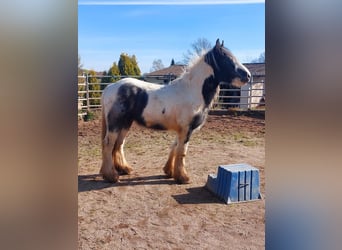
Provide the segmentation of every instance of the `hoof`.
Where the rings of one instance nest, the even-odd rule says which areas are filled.
[[[116,167],[117,172],[118,170],[119,175],[130,175],[133,170],[134,169],[128,166],[126,167]]]
[[[115,183],[118,182],[119,178],[119,175],[117,171],[113,166],[109,166],[103,163],[101,168],[100,171],[101,176],[102,174],[103,179],[109,182]]]
[[[105,180],[112,183],[117,183],[119,180],[119,176],[103,176],[104,180]]]
[[[165,173],[165,178],[172,178],[174,177],[170,174]]]
[[[104,180],[109,181],[107,182],[115,183],[119,181],[119,175],[108,175],[102,174]]]
[[[172,170],[171,172],[169,169],[168,169],[164,167],[164,170],[163,168],[165,175],[166,173],[166,177],[168,178],[172,178],[173,176]]]
[[[189,184],[190,182],[190,178],[187,176],[180,176],[182,177],[175,178],[176,182],[179,184]]]

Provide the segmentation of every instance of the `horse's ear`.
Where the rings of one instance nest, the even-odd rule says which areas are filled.
[[[216,46],[214,47],[219,48],[220,46],[220,42],[218,38],[216,41]]]
[[[221,48],[222,47],[224,47],[224,41],[222,40]]]

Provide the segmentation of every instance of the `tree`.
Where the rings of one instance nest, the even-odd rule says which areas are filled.
[[[132,71],[132,66],[128,55],[124,53],[123,52],[120,56],[119,62],[118,63],[118,67],[121,75],[129,75],[133,70]]]
[[[155,59],[152,64],[152,66],[150,70],[150,72],[151,72],[163,69],[164,68],[165,68],[163,64],[161,59]]]
[[[259,57],[251,61],[253,63],[265,63],[265,52],[262,52],[259,56]]]
[[[210,50],[213,47],[209,41],[205,38],[198,38],[196,41],[191,44],[191,49],[190,49],[184,54],[183,55],[183,61],[185,64],[189,64],[190,61],[196,56],[200,56],[204,53],[203,52]]]
[[[173,58],[172,59],[170,66],[176,65],[175,64],[175,62]]]
[[[136,59],[135,55],[134,54],[131,58],[128,54],[125,53],[121,53],[120,58],[118,64],[118,68],[121,76],[122,75],[135,75],[137,76],[141,74],[141,72]]]
[[[108,74],[112,76],[120,76],[120,72],[118,66],[116,62],[115,61],[110,69],[109,68]]]
[[[102,75],[104,76],[101,78],[101,83],[109,83],[113,82],[111,80],[110,74],[109,72],[111,71],[106,72],[108,71],[103,71]],[[101,90],[103,90],[106,86],[107,85],[101,85]]]
[[[78,56],[78,76],[81,76],[83,72],[82,71],[83,64],[82,66],[81,62],[81,58],[79,54]]]
[[[104,71],[103,75],[107,76],[111,76],[109,77],[103,77],[101,82],[104,83],[111,83],[115,82],[119,80],[120,72],[118,66],[116,62],[113,62],[112,68],[111,66],[108,71],[109,72]],[[101,89],[103,89],[107,86],[102,84]]]
[[[90,70],[88,73],[89,77],[88,76],[89,90],[90,90],[89,97],[92,98],[98,98],[101,96],[100,89],[100,84],[95,84],[100,82],[99,81],[95,76],[96,76],[96,72],[94,70]],[[91,99],[90,101],[90,105],[99,105],[100,103],[100,99]],[[92,91],[96,91],[97,92],[92,92]]]
[[[140,76],[141,72],[137,62],[136,56],[134,54],[131,58],[131,61],[133,65],[133,69],[134,75],[139,76]]]

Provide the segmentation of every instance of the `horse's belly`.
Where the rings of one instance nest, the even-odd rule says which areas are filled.
[[[162,128],[166,130],[180,131],[182,127],[187,126],[192,118],[192,113],[191,108],[181,104],[169,105],[170,106],[160,104],[148,105],[143,113],[143,117],[145,121],[147,127],[156,128]]]
[[[177,131],[179,126],[178,125],[175,118],[168,113],[162,109],[161,110],[156,107],[155,106],[152,110],[146,109],[143,114],[143,118],[145,122],[145,126],[151,128],[163,130],[173,130]]]

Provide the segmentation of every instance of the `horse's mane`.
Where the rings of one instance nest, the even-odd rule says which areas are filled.
[[[193,54],[193,55],[190,59],[187,67],[188,69],[192,67],[199,62],[200,59],[204,57],[203,56],[210,50],[203,49],[199,52],[201,53],[197,53]]]
[[[189,61],[187,66],[184,68],[182,73],[178,78],[171,82],[178,82],[178,80],[184,77],[185,77],[186,74],[189,73],[190,69],[196,65],[205,55],[209,50],[202,49],[200,53],[197,53],[193,54]]]

